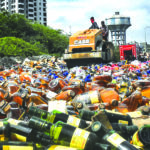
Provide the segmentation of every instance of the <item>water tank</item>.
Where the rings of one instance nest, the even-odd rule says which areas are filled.
[[[127,28],[131,26],[130,19],[130,17],[126,17],[121,15],[120,14],[119,12],[115,12],[115,13],[112,17],[105,19],[106,23],[107,26],[111,33],[111,41],[116,45],[125,45],[126,43],[126,32]]]

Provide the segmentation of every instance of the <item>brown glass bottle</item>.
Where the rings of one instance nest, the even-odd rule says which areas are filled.
[[[74,99],[73,98],[73,103],[80,102],[81,101],[85,103],[86,104],[90,104],[99,103],[101,101],[99,92],[97,91],[88,91],[90,92],[86,92],[82,94],[76,95]]]
[[[18,119],[20,117],[21,113],[21,112],[20,108],[16,106],[14,107],[10,106],[13,104],[11,102],[11,104],[4,100],[3,99],[0,103],[0,109],[2,109],[4,113],[5,113],[7,118],[11,118]]]
[[[67,84],[63,79],[57,78],[58,79],[54,79],[49,82],[49,86],[48,84],[50,90],[54,92],[59,93],[62,88],[66,86],[67,86]]]
[[[55,99],[58,100],[64,100],[69,101],[74,98],[75,94],[75,92],[71,90],[66,90],[68,91],[63,91],[60,93],[56,95]]]

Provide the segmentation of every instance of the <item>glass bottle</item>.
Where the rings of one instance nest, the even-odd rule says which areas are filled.
[[[81,128],[86,128],[87,126],[87,124],[85,120],[75,117],[74,116],[63,113],[57,110],[53,110],[52,112],[48,112],[31,106],[32,107],[30,107],[28,112],[29,116],[35,116],[44,120],[52,123],[56,123],[58,121],[62,121],[73,126]]]
[[[119,150],[139,150],[135,147],[122,137],[116,132],[114,130],[106,129],[105,126],[98,121],[97,121],[95,122],[91,125],[91,131],[93,132],[99,137],[100,141],[105,141],[107,143],[111,144],[111,145]]]
[[[21,112],[20,108],[15,106],[16,107],[12,107],[11,104],[4,100],[3,99],[0,103],[0,109],[3,110],[3,111],[6,115],[7,118],[11,118],[18,119],[20,117],[21,113]]]
[[[47,122],[36,117],[32,117],[29,121],[29,126],[33,128],[35,128],[41,131],[43,131],[51,137],[52,141],[56,144],[60,144],[66,146],[75,147],[73,148],[78,148],[86,150],[90,150],[93,149],[94,144],[97,142],[98,138],[94,133],[78,128],[75,127],[60,121],[59,121],[54,124]]]
[[[101,101],[100,97],[100,93],[99,92],[95,90],[96,91],[92,91],[86,92],[82,94],[76,95],[73,100],[73,103],[80,102],[81,101],[85,103],[86,104],[90,104],[99,103]]]
[[[145,149],[145,148],[149,148],[150,146],[150,137],[149,139],[150,135],[150,125],[144,125],[136,132],[135,132],[132,138],[132,140],[133,144],[141,147]]]
[[[64,100],[69,101],[74,98],[75,94],[75,92],[71,90],[66,90],[68,91],[63,91],[56,95],[55,99],[58,100]]]

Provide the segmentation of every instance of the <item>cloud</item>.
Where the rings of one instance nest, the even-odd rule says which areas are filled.
[[[150,1],[144,0],[123,0],[125,1],[117,0],[111,0],[113,1],[107,0],[102,1],[98,0],[47,0],[47,17],[48,26],[49,26],[56,29],[61,29],[68,33],[71,31],[73,33],[80,30],[84,30],[88,28],[91,24],[89,20],[90,16],[94,16],[98,24],[100,25],[101,20],[105,20],[105,19],[110,17],[117,11],[119,11],[121,15],[125,16],[130,17],[131,22],[132,26],[127,29],[127,41],[131,41],[133,40],[139,42],[144,42],[145,40],[144,38],[145,32],[144,28],[147,26],[150,26],[150,16],[149,18],[150,10]],[[150,44],[150,37],[147,33],[147,40]],[[148,33],[150,29],[150,28],[147,28],[146,32]]]

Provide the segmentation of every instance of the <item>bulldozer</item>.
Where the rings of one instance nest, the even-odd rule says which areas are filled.
[[[71,67],[78,66],[94,64],[99,64],[103,62],[109,62],[113,60],[114,52],[114,47],[112,42],[106,41],[103,40],[103,30],[99,29],[86,29],[88,30],[79,31],[75,33],[69,37],[69,45],[64,54],[63,53],[63,58],[66,63],[67,63],[67,67]]]

